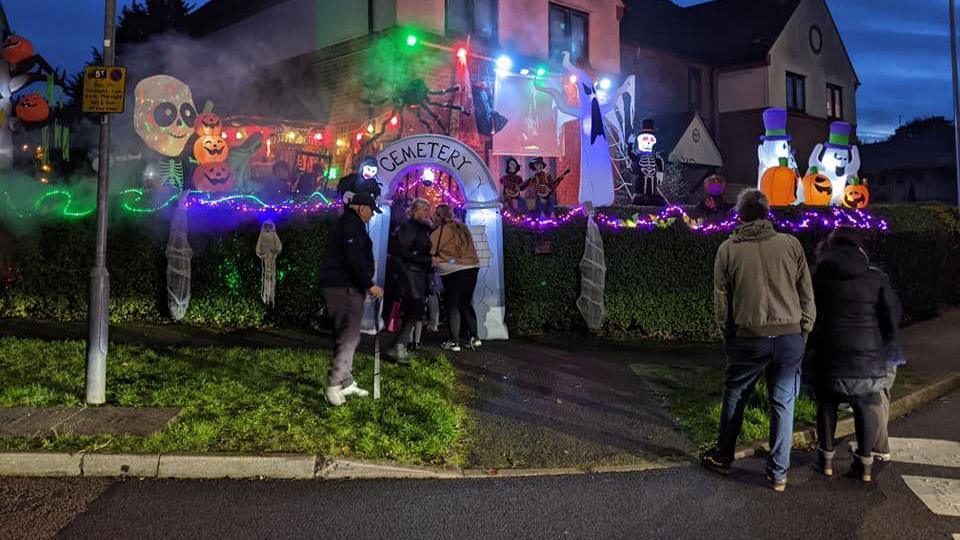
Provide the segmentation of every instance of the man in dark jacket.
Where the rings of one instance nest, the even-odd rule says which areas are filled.
[[[819,316],[809,343],[817,397],[818,467],[824,475],[833,475],[834,439],[839,403],[849,403],[854,411],[857,445],[851,474],[865,481],[872,481],[873,450],[878,440],[882,421],[882,393],[885,389],[887,373],[886,350],[894,340],[900,317],[899,303],[886,275],[878,268],[870,265],[858,231],[844,227],[832,233],[817,265],[813,280]]]
[[[794,409],[806,336],[812,331],[816,314],[810,274],[803,248],[795,237],[777,232],[768,218],[769,208],[765,195],[756,189],[741,193],[737,206],[740,223],[733,235],[720,246],[715,260],[715,299],[717,325],[725,340],[727,367],[717,446],[703,454],[703,466],[722,474],[729,474],[742,424],[745,406],[760,376],[765,374],[771,402],[770,419],[770,455],[767,462],[767,479],[775,491],[785,491],[792,443]]]
[[[383,290],[373,282],[375,267],[371,241],[365,225],[380,211],[371,195],[359,192],[353,198],[331,231],[326,246],[326,252],[319,273],[319,278],[327,308],[333,320],[336,339],[335,357],[329,375],[328,385],[325,390],[325,397],[330,404],[336,406],[342,405],[346,396],[355,395],[363,397],[368,395],[367,391],[358,387],[352,377],[353,356],[360,341],[361,324],[365,299],[368,294],[377,298],[383,297]]]

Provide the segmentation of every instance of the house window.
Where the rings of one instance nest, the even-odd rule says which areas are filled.
[[[833,120],[839,120],[843,119],[843,111],[842,88],[838,86],[830,84],[827,84],[827,118]]]
[[[446,32],[448,36],[469,36],[489,42],[497,42],[497,32],[498,0],[446,0]]]
[[[562,6],[550,3],[549,8],[549,53],[552,60],[560,60],[563,52],[570,52],[571,62],[575,63],[579,60],[588,58],[588,14]]]
[[[796,111],[805,111],[805,77],[791,72],[787,72],[786,77],[787,103],[787,108]]]
[[[698,68],[691,67],[688,72],[688,96],[689,110],[700,112],[702,92],[702,77],[701,70]]]

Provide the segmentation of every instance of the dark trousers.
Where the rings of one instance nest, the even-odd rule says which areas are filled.
[[[447,310],[450,339],[455,343],[460,344],[461,325],[465,326],[470,338],[478,337],[478,331],[477,316],[472,304],[473,295],[478,281],[479,268],[472,268],[458,271],[442,276],[444,292],[444,302]]]
[[[868,394],[854,396],[841,394],[826,389],[817,389],[817,431],[820,448],[828,452],[834,450],[834,440],[838,415],[838,408],[841,403],[849,403],[853,409],[854,415],[858,453],[863,456],[870,456],[872,450],[876,444],[880,428],[881,416],[880,412],[882,400],[881,392],[875,392]]]
[[[323,293],[327,308],[334,323],[334,331],[336,342],[335,356],[329,372],[329,386],[339,386],[346,387],[353,383],[352,370],[354,354],[360,342],[362,316],[364,303],[366,295],[354,288],[324,288]]]
[[[805,343],[800,333],[781,336],[754,338],[736,337],[726,343],[727,366],[720,422],[720,429],[716,453],[719,459],[728,463],[733,461],[736,443],[742,428],[744,410],[760,376],[765,375],[771,407],[770,414],[770,454],[767,464],[767,472],[777,480],[784,478],[789,467],[792,441],[795,399],[799,390],[801,364],[804,353]]]
[[[396,338],[395,344],[399,344],[406,345],[414,341],[416,325],[423,320],[424,315],[426,311],[426,298],[422,297],[418,298],[410,296],[401,297],[402,313],[402,323],[401,328]]]

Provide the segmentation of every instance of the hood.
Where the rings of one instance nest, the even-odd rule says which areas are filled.
[[[777,234],[772,224],[769,220],[761,219],[755,221],[739,224],[731,236],[731,240],[736,243],[750,241],[758,241],[767,239]]]
[[[869,261],[866,255],[856,246],[846,245],[841,244],[827,248],[822,254],[817,266],[817,272],[827,276],[848,279],[859,277],[867,273],[869,269]]]

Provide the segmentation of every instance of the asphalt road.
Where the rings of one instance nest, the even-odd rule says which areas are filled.
[[[824,479],[811,471],[812,454],[796,453],[787,493],[775,494],[764,485],[761,459],[743,461],[729,480],[692,466],[642,473],[492,480],[301,482],[253,481],[100,481],[83,479],[0,480],[0,538],[49,538],[59,530],[58,538],[231,538],[550,538],[789,539],[793,538],[948,539],[960,531],[960,517],[936,515],[904,482],[902,475],[960,479],[960,467],[894,462],[872,486],[843,478]],[[960,395],[958,391],[891,425],[891,436],[960,441]],[[941,498],[957,500],[960,493],[946,492]],[[954,463],[960,455],[939,456]]]

